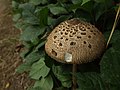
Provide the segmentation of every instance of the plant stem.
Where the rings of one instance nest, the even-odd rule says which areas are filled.
[[[72,89],[72,90],[76,90],[76,81],[75,74],[77,71],[77,65],[75,64],[73,64],[72,71],[73,72],[72,79],[73,84]]]
[[[112,30],[108,39],[106,47],[107,49],[109,42],[110,44],[110,41],[114,31],[115,31],[115,27],[116,27],[119,16],[120,8],[120,4],[119,7],[117,11],[116,17],[113,25]]]

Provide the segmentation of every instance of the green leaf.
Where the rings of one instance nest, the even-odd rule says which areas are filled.
[[[22,33],[22,34],[20,38],[21,40],[26,41],[31,41],[37,38],[38,38],[38,36],[43,34],[45,30],[45,28],[41,28],[38,26],[28,26]]]
[[[111,39],[110,43],[116,46],[114,43],[116,43],[118,39],[119,41],[120,37],[120,31],[119,30],[115,30]],[[107,39],[108,39],[111,32],[112,31],[108,31],[104,33],[104,35],[107,41]]]
[[[81,9],[89,13],[90,14],[91,14],[93,9],[94,9],[94,4],[91,0],[90,2],[88,2],[81,6]]]
[[[25,50],[20,53],[20,57],[23,59],[27,56],[26,55],[29,51],[30,50]]]
[[[29,0],[29,2],[35,5],[44,4],[48,3],[48,0]]]
[[[82,3],[82,0],[72,0],[72,3],[75,4]]]
[[[76,77],[77,75],[77,82],[79,89],[77,90],[105,90],[105,86],[103,81],[102,80],[100,76],[100,74],[92,72],[88,73],[77,73]]]
[[[16,1],[12,0],[12,8],[14,9],[18,8],[19,5]]]
[[[16,22],[20,19],[21,15],[22,14],[16,13],[18,14],[14,14],[13,17],[13,21]]]
[[[34,15],[32,15],[34,14],[27,11],[25,11],[23,12],[22,13],[23,18],[22,16],[23,20],[23,22],[24,22],[31,25],[39,25],[39,21],[37,17]]]
[[[90,22],[92,18],[90,14],[91,13],[89,13],[84,10],[78,9],[77,11],[76,9],[75,16],[75,17],[79,17],[81,20],[88,21]]]
[[[33,38],[31,41],[31,42],[34,46],[38,44],[40,40],[38,37],[37,38]]]
[[[55,22],[55,26],[68,19],[72,16],[70,15],[61,15],[63,16],[58,17]]]
[[[44,27],[49,24],[47,23],[48,21],[48,8],[46,7],[44,8],[43,8],[37,11],[36,13],[38,17],[39,23],[41,24],[39,24],[42,29]]]
[[[101,16],[105,13],[106,9],[105,10],[105,5],[101,3],[99,4],[100,3],[95,3],[94,7],[95,17],[96,22],[100,17]],[[99,8],[99,9],[98,10],[98,8]]]
[[[24,22],[31,25],[39,25],[39,21],[37,17],[32,13],[31,13],[28,11],[23,11],[22,14],[23,18],[22,16]]]
[[[17,73],[23,73],[25,71],[29,71],[31,66],[30,64],[24,63],[20,65],[19,65],[16,70]]]
[[[53,17],[48,17],[48,25],[53,25],[56,19],[52,18]]]
[[[39,80],[40,77],[46,77],[48,74],[50,70],[50,68],[49,68],[45,65],[44,58],[41,58],[41,59],[32,65],[29,75],[31,78]]]
[[[52,67],[53,72],[57,78],[57,79],[61,81],[61,82],[64,87],[70,88],[72,85],[71,75],[68,73],[63,72],[62,68],[59,66],[54,66],[53,64],[53,69]]]
[[[35,51],[39,51],[37,50],[42,47],[44,44],[45,46],[45,42],[47,41],[43,40],[40,40],[39,44],[36,46]]]
[[[53,81],[51,76],[49,74],[47,77],[43,77],[39,80],[35,82],[34,87],[41,87],[41,89],[39,90],[52,90],[53,86]]]
[[[61,3],[65,3],[69,2],[69,0],[56,0]]]
[[[30,41],[26,41],[26,43],[24,40],[23,44],[25,47],[25,48],[29,49],[33,47],[33,45]]]
[[[26,29],[29,25],[27,23],[23,22],[20,20],[17,21],[17,23],[16,21],[14,26],[18,29],[22,30]]]
[[[41,58],[43,55],[41,50],[41,53],[37,52],[32,51],[34,52],[28,53],[30,54],[26,56],[25,61],[32,62],[34,62]]]
[[[91,0],[83,0],[82,4],[80,5],[83,5],[90,1]]]
[[[27,3],[23,3],[25,4],[19,4],[19,8],[23,10],[24,12],[24,10],[27,11],[34,13],[35,9],[35,6],[33,4]]]
[[[97,3],[100,3],[105,4],[106,7],[106,3],[107,4],[111,3],[112,5],[113,0],[93,0]]]
[[[120,70],[118,70],[120,67],[120,48],[119,47],[120,43],[119,38],[114,44],[113,42],[113,46],[111,48],[106,51],[100,63],[101,69],[100,67],[101,73],[101,75],[104,81],[107,83],[115,85],[120,85],[120,81],[119,83],[120,79]]]
[[[34,25],[38,25],[39,23],[39,19],[38,21],[37,15],[36,17],[34,10],[35,12],[35,6],[34,5],[29,3],[24,3],[26,4],[20,4],[19,8],[22,9],[22,18],[24,22],[30,24]]]
[[[95,2],[99,3],[103,3],[107,0],[94,0]]]
[[[50,11],[53,15],[66,14],[68,13],[66,9],[63,7],[55,6],[57,7],[50,7]]]
[[[30,69],[33,63],[34,62],[40,59],[43,55],[43,53],[39,54],[41,53],[35,52],[33,52],[31,53],[25,57],[24,55],[25,60],[24,58],[24,60],[25,62],[19,66],[16,70],[16,72],[23,73],[25,71],[31,70]],[[27,52],[25,54],[29,52],[27,50]]]

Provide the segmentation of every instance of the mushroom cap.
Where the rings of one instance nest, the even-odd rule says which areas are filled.
[[[78,64],[90,62],[101,56],[105,50],[105,48],[106,44],[105,39],[103,35],[95,26],[83,21],[81,21],[78,19],[74,18],[74,19],[67,20],[61,23],[57,26],[55,28],[50,34],[47,39],[47,41],[45,45],[45,50],[48,55],[52,58],[59,62],[66,63],[74,64]]]

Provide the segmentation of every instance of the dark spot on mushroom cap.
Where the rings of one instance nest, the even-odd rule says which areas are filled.
[[[91,48],[91,44],[89,44],[88,47]]]
[[[67,31],[66,33],[65,31],[65,35],[68,35]]]
[[[62,46],[62,43],[59,43],[59,46]]]
[[[77,33],[75,32],[71,33],[74,35]]]
[[[59,38],[62,39],[63,39],[63,37]]]
[[[76,42],[70,42],[70,45],[76,45]]]
[[[86,44],[86,41],[84,41],[84,44]]]
[[[80,37],[82,36],[77,36],[78,39],[82,38]]]
[[[55,56],[57,56],[57,54],[52,48],[52,52],[51,53]]]
[[[74,30],[70,30],[70,33],[74,32],[72,31]]]
[[[88,37],[89,38],[91,38],[90,34]]]
[[[81,35],[86,35],[86,33],[81,33]]]
[[[56,37],[58,36],[54,36],[54,39],[58,38]]]
[[[93,32],[93,30],[90,30],[90,32]]]
[[[75,32],[78,32],[78,29],[74,29]]]
[[[81,31],[86,31],[86,29],[84,28],[82,28]]]
[[[61,32],[61,36],[63,33],[64,32]]]
[[[83,27],[79,27],[81,31],[85,31],[87,30]]]
[[[87,27],[87,29],[90,29],[90,27]]]
[[[66,41],[68,41],[67,37],[65,40]]]
[[[73,37],[73,35],[69,35],[69,37]]]
[[[71,30],[66,30],[66,32],[69,32]]]
[[[92,33],[95,35],[96,35],[96,33]]]

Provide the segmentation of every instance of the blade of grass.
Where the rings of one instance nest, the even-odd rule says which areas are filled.
[[[117,22],[119,18],[120,6],[120,5],[119,5],[116,16],[112,29],[109,37],[107,43],[106,48],[107,48],[109,44],[113,34],[116,26],[117,24]]]

